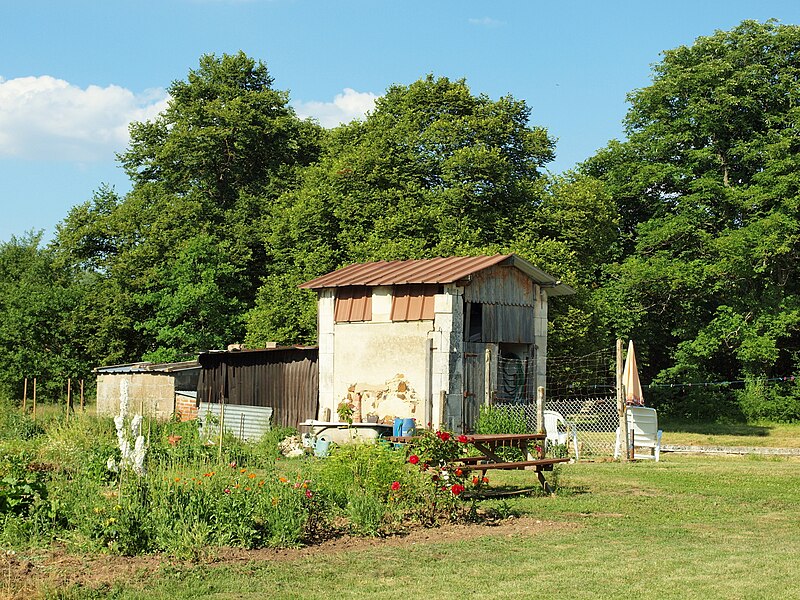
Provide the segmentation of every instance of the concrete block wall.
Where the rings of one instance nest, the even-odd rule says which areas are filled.
[[[131,413],[139,413],[159,419],[165,420],[170,418],[175,407],[175,392],[174,377],[168,374],[158,373],[115,373],[98,375],[97,388],[97,414],[111,416],[119,414],[120,383],[123,379],[128,381],[128,394]]]

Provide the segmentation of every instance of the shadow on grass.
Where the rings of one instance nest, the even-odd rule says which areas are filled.
[[[712,435],[746,436],[763,437],[768,436],[770,431],[774,427],[766,425],[755,425],[744,423],[697,422],[666,418],[664,419],[659,419],[659,426],[664,432],[683,433],[694,433]]]

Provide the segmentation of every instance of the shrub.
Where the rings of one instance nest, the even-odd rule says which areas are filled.
[[[480,407],[479,417],[476,423],[476,433],[483,434],[522,433],[528,433],[527,421],[523,407],[509,406],[484,406]],[[522,451],[518,448],[500,448],[497,453],[503,459],[509,461],[523,460]]]
[[[762,380],[751,380],[746,382],[743,390],[736,391],[739,405],[743,414],[748,421],[758,421],[762,420],[778,422],[793,422],[800,421],[800,385],[798,381],[783,383],[767,383]]]

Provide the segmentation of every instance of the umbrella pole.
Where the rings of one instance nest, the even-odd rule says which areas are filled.
[[[617,394],[617,404],[619,420],[620,440],[624,440],[625,446],[625,452],[620,451],[621,462],[627,462],[629,453],[628,446],[628,431],[626,413],[626,402],[625,400],[626,396],[623,381],[623,339],[617,339],[616,346],[616,372]]]

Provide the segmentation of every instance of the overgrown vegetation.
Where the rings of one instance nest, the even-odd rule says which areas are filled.
[[[459,444],[454,438],[440,444],[456,450],[445,456],[434,452],[436,477],[419,467],[404,449],[381,443],[336,447],[324,461],[308,455],[290,460],[278,455],[278,442],[293,430],[275,427],[255,443],[242,442],[226,435],[220,448],[218,436],[208,440],[199,434],[197,422],[144,422],[141,433],[149,439],[143,470],[125,469],[112,419],[74,414],[69,421],[57,417],[35,424],[5,401],[0,410],[0,546],[8,548],[47,546],[57,539],[73,551],[98,552],[131,555],[159,552],[178,557],[198,558],[216,548],[232,546],[241,548],[288,547],[310,543],[344,532],[370,536],[389,535],[413,526],[428,526],[471,518],[472,505],[459,499],[467,476],[447,462],[458,457]],[[14,435],[21,430],[29,433],[25,438]]]

